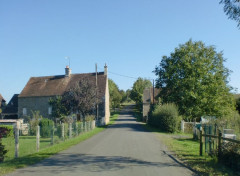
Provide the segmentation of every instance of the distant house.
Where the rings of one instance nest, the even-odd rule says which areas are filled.
[[[31,115],[31,111],[40,111],[40,113],[43,117],[50,118],[52,113],[52,108],[49,104],[49,100],[50,98],[63,95],[63,93],[73,86],[81,80],[83,79],[87,79],[95,83],[97,78],[97,82],[99,93],[102,98],[102,103],[104,107],[102,109],[99,113],[99,116],[102,117],[102,120],[105,124],[109,122],[110,113],[109,108],[109,92],[108,85],[107,66],[105,66],[104,72],[98,72],[96,77],[96,73],[72,74],[71,73],[71,69],[67,66],[65,69],[65,75],[50,76],[38,77],[31,77],[26,85],[18,97],[18,114],[19,118]]]
[[[151,87],[152,88],[146,88],[143,93],[143,120],[146,121],[146,119],[147,119],[150,108],[150,105],[155,103],[157,102],[157,98],[160,92],[160,89],[155,88]]]
[[[3,116],[1,116],[3,109],[4,109],[6,105],[6,101],[2,96],[0,93],[0,110],[1,108],[0,113],[0,118]]]
[[[18,119],[18,95],[20,94],[14,94],[13,96],[3,111],[2,114],[3,119]]]

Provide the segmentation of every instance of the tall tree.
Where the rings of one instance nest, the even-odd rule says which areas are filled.
[[[152,85],[151,81],[146,79],[140,78],[139,78],[134,82],[133,87],[134,88],[132,88],[130,96],[133,101],[135,101],[138,106],[141,107],[142,103],[142,98],[144,89],[152,86]]]
[[[224,11],[228,17],[228,18],[236,21],[238,25],[239,29],[240,27],[240,0],[221,0],[220,3],[223,4],[224,4]]]
[[[111,108],[113,108],[114,109],[119,107],[122,100],[122,96],[117,85],[113,80],[109,79],[108,81],[109,85],[109,90],[110,100],[110,104]]]
[[[164,102],[173,102],[178,105],[181,114],[188,118],[200,117],[203,115],[210,115],[220,117],[222,117],[234,109],[234,99],[230,91],[231,88],[227,85],[228,81],[229,71],[223,64],[225,60],[222,53],[218,53],[213,46],[207,46],[202,42],[193,42],[190,39],[189,41],[175,49],[175,51],[168,56],[163,56],[159,66],[156,66],[154,73],[158,76],[157,82],[157,86],[162,88],[160,95]]]
[[[69,115],[70,112],[67,109],[63,104],[62,101],[62,96],[57,96],[53,98],[50,98],[49,103],[52,107],[52,115],[51,115],[53,120],[55,120],[55,118],[59,118]]]
[[[73,112],[80,113],[82,116],[84,121],[86,116],[87,115],[95,113],[96,102],[97,103],[99,103],[100,100],[99,97],[95,97],[100,94],[98,93],[96,96],[96,87],[93,82],[92,82],[88,79],[83,79],[78,82],[78,83],[63,94],[62,98],[62,102],[65,107],[66,107],[68,111]]]

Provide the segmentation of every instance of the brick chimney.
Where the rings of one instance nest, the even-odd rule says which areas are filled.
[[[66,65],[65,72],[65,77],[69,77],[71,74],[71,70],[68,65],[67,67]]]
[[[108,69],[107,65],[106,64],[105,62],[104,71],[104,75],[107,75]]]

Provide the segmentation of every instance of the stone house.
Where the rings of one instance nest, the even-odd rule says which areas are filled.
[[[3,111],[2,114],[3,119],[18,119],[18,95],[20,94],[14,94],[13,96]]]
[[[109,103],[109,93],[108,84],[107,67],[105,64],[104,72],[91,73],[75,74],[71,74],[71,69],[67,66],[65,69],[65,75],[50,76],[38,77],[31,77],[26,85],[18,97],[18,117],[20,118],[31,115],[31,111],[40,111],[40,115],[46,118],[51,118],[52,108],[49,104],[49,100],[50,98],[63,95],[63,93],[73,86],[81,80],[83,79],[87,79],[96,84],[97,83],[99,92],[102,102],[103,107],[99,113],[99,117],[102,121],[102,123],[107,124],[109,121],[110,116]]]
[[[144,89],[143,96],[143,121],[146,121],[148,117],[148,114],[150,109],[150,105],[155,103],[157,102],[157,98],[160,92],[160,89],[155,88],[151,87],[152,88],[148,88]]]

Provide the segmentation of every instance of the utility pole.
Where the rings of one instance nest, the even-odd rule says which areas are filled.
[[[95,64],[96,78],[96,102],[95,100],[96,106],[96,120],[98,120],[98,83],[97,70],[97,63]]]

